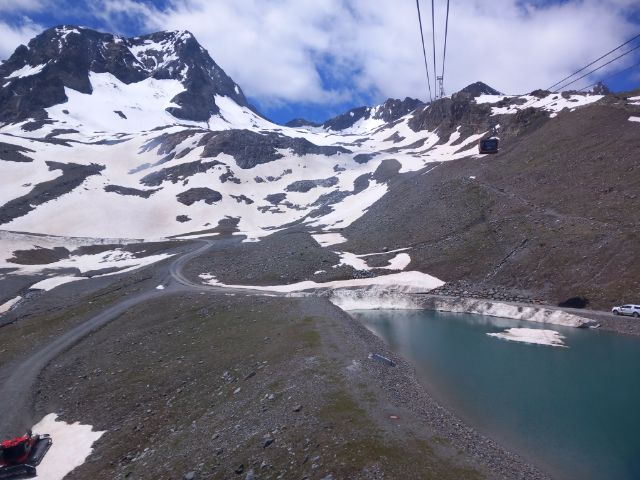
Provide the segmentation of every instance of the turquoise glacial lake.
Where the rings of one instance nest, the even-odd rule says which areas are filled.
[[[417,372],[432,395],[474,428],[559,480],[640,480],[640,338],[595,330],[578,329],[484,316],[423,311],[380,310],[349,312],[416,367]],[[505,340],[487,335],[513,328],[554,329],[564,336],[565,347],[527,344]]]

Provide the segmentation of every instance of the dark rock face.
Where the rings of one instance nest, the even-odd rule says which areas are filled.
[[[388,181],[392,178],[399,174],[399,172],[402,166],[398,160],[392,159],[387,159],[382,161],[371,177],[379,183],[384,183]]]
[[[294,128],[305,127],[317,127],[321,126],[321,124],[310,121],[303,118],[297,118],[292,120],[291,120],[285,124],[285,126]]]
[[[177,200],[181,203],[189,206],[198,201],[203,201],[207,204],[210,205],[221,200],[222,196],[219,192],[205,187],[199,188],[192,188],[181,193],[176,196]]]
[[[458,92],[458,93],[462,93],[467,94],[473,97],[476,97],[484,94],[489,95],[501,95],[501,92],[494,89],[482,82],[479,81],[469,85]]]
[[[35,151],[28,148],[0,142],[0,160],[10,161],[17,162],[31,162],[34,160],[23,153],[30,153]]]
[[[376,153],[372,153],[370,154],[358,154],[354,156],[354,161],[359,164],[365,164],[372,159],[378,154]]]
[[[185,223],[191,220],[187,215],[179,215],[177,216],[176,217],[176,221],[181,223]]]
[[[171,101],[179,106],[167,108],[168,112],[180,119],[206,121],[211,115],[220,112],[213,95],[228,96],[240,105],[250,107],[241,90],[211,58],[190,33],[185,31],[161,32],[134,38],[124,38],[76,26],[61,26],[48,29],[30,41],[28,46],[20,46],[8,60],[0,66],[0,85],[8,85],[0,89],[0,121],[15,122],[29,118],[47,118],[44,109],[67,101],[64,86],[89,95],[92,91],[88,73],[110,73],[127,85],[149,78],[179,80],[186,88]],[[35,73],[26,69],[41,66],[40,70]],[[15,71],[34,74],[20,77]]]
[[[274,205],[276,205],[283,201],[286,197],[286,193],[278,193],[274,194],[266,195],[265,200],[268,202]]]
[[[140,183],[146,186],[159,186],[165,181],[170,181],[174,184],[198,173],[204,172],[218,165],[222,165],[222,163],[217,161],[205,162],[198,160],[196,161],[182,164],[171,167],[165,168],[147,175],[140,180]]]
[[[403,100],[397,99],[388,99],[382,104],[376,107],[360,107],[352,109],[345,113],[328,120],[322,124],[323,128],[337,131],[346,129],[351,127],[361,119],[380,119],[387,123],[392,122],[411,112],[424,104],[419,100],[407,97]]]
[[[62,175],[52,180],[37,184],[27,195],[13,199],[0,207],[0,224],[8,223],[14,219],[25,215],[36,208],[37,206],[57,198],[65,194],[70,192],[79,186],[90,176],[99,174],[105,167],[97,164],[83,165],[70,163],[66,164],[50,161],[46,163],[50,170],[62,170]]]
[[[598,95],[607,95],[611,93],[610,89],[601,81],[600,81],[591,89],[591,93]]]
[[[495,104],[477,104],[472,96],[467,93],[458,92],[450,98],[438,99],[425,108],[417,111],[409,121],[408,126],[415,131],[426,130],[437,131],[442,142],[448,140],[453,132],[459,127],[460,139],[466,138],[470,135],[489,131],[493,125],[500,124],[500,141],[509,140],[523,133],[539,128],[549,119],[549,113],[542,110],[531,108],[520,110],[516,114],[492,115],[492,106],[503,106],[502,101]],[[392,148],[387,152],[394,152]]]
[[[143,198],[148,198],[160,189],[143,190],[115,185],[106,185],[103,190],[107,192],[112,192],[116,193],[120,195],[131,196],[137,196]]]
[[[67,248],[61,247],[55,247],[50,249],[39,247],[29,250],[17,250],[13,252],[13,257],[8,260],[8,262],[23,265],[37,265],[50,264],[69,257],[70,252]]]
[[[289,192],[300,192],[305,193],[309,191],[314,188],[321,187],[331,187],[336,185],[339,181],[337,177],[331,177],[326,179],[310,180],[304,180],[296,181],[288,185],[285,190]]]
[[[152,151],[156,148],[158,148],[157,153],[159,155],[168,155],[175,152],[176,146],[203,130],[195,129],[188,129],[173,133],[166,133],[154,138],[148,142],[142,147],[141,151],[144,152]],[[189,150],[176,153],[176,158],[180,158],[187,154]]]
[[[253,204],[255,202],[248,197],[242,194],[243,195],[231,195],[231,198],[235,199],[238,203],[244,202],[246,205]]]
[[[259,133],[247,130],[230,130],[221,132],[214,132],[204,136],[199,144],[205,146],[202,157],[206,158],[215,157],[222,153],[233,156],[238,166],[244,169],[252,168],[257,165],[270,162],[285,157],[277,150],[282,149],[289,149],[296,155],[317,154],[330,156],[339,153],[350,153],[350,151],[342,147],[330,146],[318,146],[302,138],[293,138],[272,132],[264,133]]]

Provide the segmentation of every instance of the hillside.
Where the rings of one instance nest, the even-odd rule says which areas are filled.
[[[385,274],[384,254],[370,265],[355,256],[403,248],[410,261],[401,268],[433,275],[446,282],[466,281],[486,290],[501,286],[524,298],[558,302],[577,296],[587,298],[594,307],[605,307],[637,288],[637,281],[624,259],[636,251],[637,196],[632,189],[638,174],[633,154],[638,145],[637,123],[628,120],[640,109],[633,97],[541,92],[510,98],[479,82],[427,106],[408,98],[355,109],[315,127],[300,119],[288,127],[271,123],[253,110],[241,91],[188,32],[162,32],[129,39],[66,25],[42,33],[0,66],[0,146],[0,171],[3,185],[0,212],[0,227],[5,230],[72,237],[145,239],[188,238],[224,231],[257,244],[238,247],[255,250],[256,259],[271,257],[268,237],[294,230],[307,237],[296,268],[231,268],[211,268],[211,273],[233,283],[314,280],[319,282]],[[496,156],[478,156],[476,142],[496,126],[502,149]],[[308,235],[340,232],[348,242],[337,247],[319,244]]]

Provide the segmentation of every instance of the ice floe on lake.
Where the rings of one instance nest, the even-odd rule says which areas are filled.
[[[522,328],[507,328],[504,332],[494,333],[487,333],[487,335],[504,340],[531,344],[553,346],[562,347],[566,347],[563,341],[564,337],[558,332],[553,330]]]

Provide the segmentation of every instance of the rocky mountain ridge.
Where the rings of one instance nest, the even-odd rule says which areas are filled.
[[[0,65],[0,122],[16,122],[31,118],[42,119],[47,117],[45,109],[67,101],[66,88],[90,95],[93,89],[90,79],[90,72],[101,74],[107,73],[127,85],[150,79],[179,81],[185,89],[170,100],[174,105],[166,110],[180,120],[205,121],[220,110],[214,99],[215,95],[227,96],[240,106],[250,107],[240,88],[211,58],[189,31],[159,32],[137,37],[128,38],[75,26],[59,26],[45,31],[30,41],[27,46],[21,45],[9,59]]]
[[[243,265],[210,270],[224,281],[243,283],[251,257],[260,268],[251,274],[251,282],[319,282],[376,276],[409,269],[434,275],[446,281],[471,281],[490,289],[513,288],[527,298],[587,297],[597,303],[598,294],[592,284],[574,291],[534,262],[549,244],[564,252],[562,239],[551,234],[549,215],[581,220],[561,231],[586,239],[573,245],[572,250],[590,249],[584,230],[589,214],[568,201],[557,182],[564,165],[577,161],[580,134],[573,127],[590,128],[608,115],[612,123],[606,132],[624,132],[625,146],[612,143],[594,128],[589,162],[580,173],[595,178],[591,190],[580,190],[575,201],[606,205],[625,214],[606,218],[606,231],[628,231],[623,221],[636,201],[627,191],[621,204],[613,194],[592,195],[605,170],[615,190],[616,178],[635,174],[627,149],[633,149],[639,102],[634,94],[605,96],[573,92],[557,93],[539,91],[519,96],[501,95],[481,82],[425,106],[414,99],[390,100],[379,106],[354,109],[315,127],[300,121],[287,126],[275,125],[251,109],[240,88],[221,70],[188,32],[166,32],[130,39],[63,26],[43,33],[0,66],[2,81],[0,136],[0,228],[6,230],[90,238],[192,238],[204,235],[232,235],[249,243],[243,247]],[[478,155],[477,142],[497,129],[502,148],[496,156]],[[611,283],[606,294],[609,299],[633,283],[631,274]],[[603,251],[622,249],[621,237],[608,234]],[[554,261],[568,271],[577,258],[556,254]],[[539,190],[558,202],[559,207],[540,206]],[[541,274],[526,275],[526,285],[515,277],[531,269]],[[510,229],[503,218],[511,218],[519,230]],[[606,254],[594,262],[604,268]],[[285,248],[272,263],[275,248]],[[529,170],[532,178],[517,174]],[[64,65],[78,64],[68,72]]]

